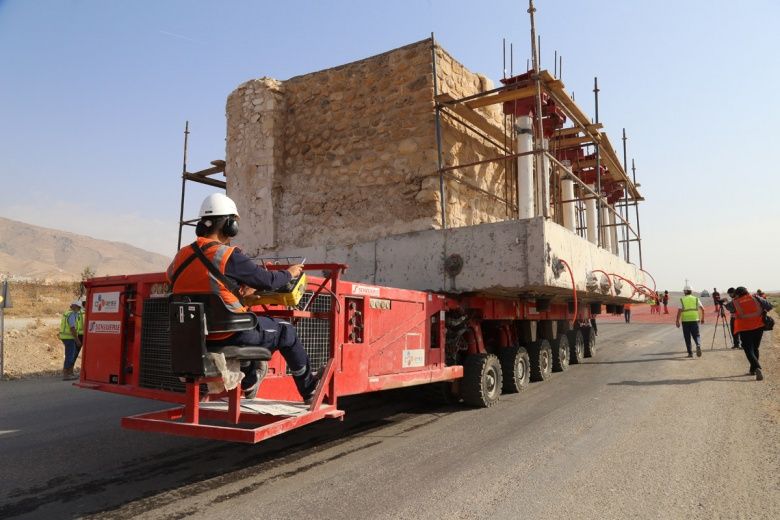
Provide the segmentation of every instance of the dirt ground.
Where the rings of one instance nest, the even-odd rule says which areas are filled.
[[[13,307],[4,310],[4,379],[15,379],[48,375],[55,375],[61,373],[64,356],[64,347],[58,336],[60,315],[68,309],[70,303],[76,298],[74,283],[46,284],[31,282],[11,282],[9,290]],[[75,366],[80,368],[80,357]]]

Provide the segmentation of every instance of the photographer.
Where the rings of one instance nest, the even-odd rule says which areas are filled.
[[[733,306],[729,306],[728,302],[722,299],[723,307],[730,311],[730,320],[729,324],[730,330],[732,335],[733,349],[742,349],[739,334],[734,330],[735,322],[735,316]],[[728,297],[733,300],[735,297],[735,288],[731,287],[727,291]]]
[[[749,370],[750,375],[754,375],[757,381],[763,380],[763,375],[759,360],[759,348],[764,329],[764,314],[773,308],[772,304],[763,298],[750,294],[745,287],[740,286],[735,289],[735,297],[732,301],[725,304],[726,308],[735,315],[734,332],[739,334],[743,349],[750,365]]]

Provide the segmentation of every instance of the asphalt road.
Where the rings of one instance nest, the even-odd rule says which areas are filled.
[[[776,419],[766,413],[770,387],[747,376],[743,353],[719,347],[709,350],[712,328],[704,327],[705,351],[701,359],[686,359],[680,331],[665,325],[602,325],[597,356],[519,394],[504,396],[494,408],[435,407],[415,402],[408,390],[343,400],[346,421],[323,421],[254,446],[202,441],[121,430],[119,417],[166,405],[75,388],[53,378],[0,383],[0,518],[252,518],[605,518],[773,518],[780,509],[780,440]]]

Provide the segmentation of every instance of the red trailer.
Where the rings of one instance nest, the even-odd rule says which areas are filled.
[[[300,400],[283,358],[277,352],[268,362],[268,370],[255,399],[241,398],[240,386],[220,394],[207,394],[205,384],[215,379],[205,376],[179,377],[172,368],[170,289],[163,273],[103,277],[88,280],[85,336],[80,387],[175,403],[174,408],[123,418],[122,426],[133,429],[222,440],[254,443],[323,418],[343,418],[344,412],[338,409],[338,397],[402,387],[418,386],[421,395],[457,398],[472,406],[492,406],[503,392],[519,392],[532,380],[546,380],[553,370],[561,371],[595,352],[595,338],[589,326],[591,307],[576,308],[576,302],[551,302],[545,299],[506,299],[477,296],[457,296],[355,283],[340,279],[347,266],[338,264],[307,265],[308,273],[321,272],[321,276],[309,276],[304,297],[297,309],[273,305],[251,307],[252,312],[289,319],[296,328],[313,365],[323,371],[313,403],[306,405]],[[174,350],[199,352],[199,345],[174,344]]]

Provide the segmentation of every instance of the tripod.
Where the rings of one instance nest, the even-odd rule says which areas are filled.
[[[729,341],[727,338],[727,328],[728,330],[728,338],[731,338],[732,348],[733,346],[733,337],[730,328],[729,323],[726,318],[724,309],[722,305],[718,306],[718,311],[715,324],[711,346],[711,350],[713,349],[714,345],[715,338],[719,324],[723,331],[724,343],[727,347],[729,345]]]

